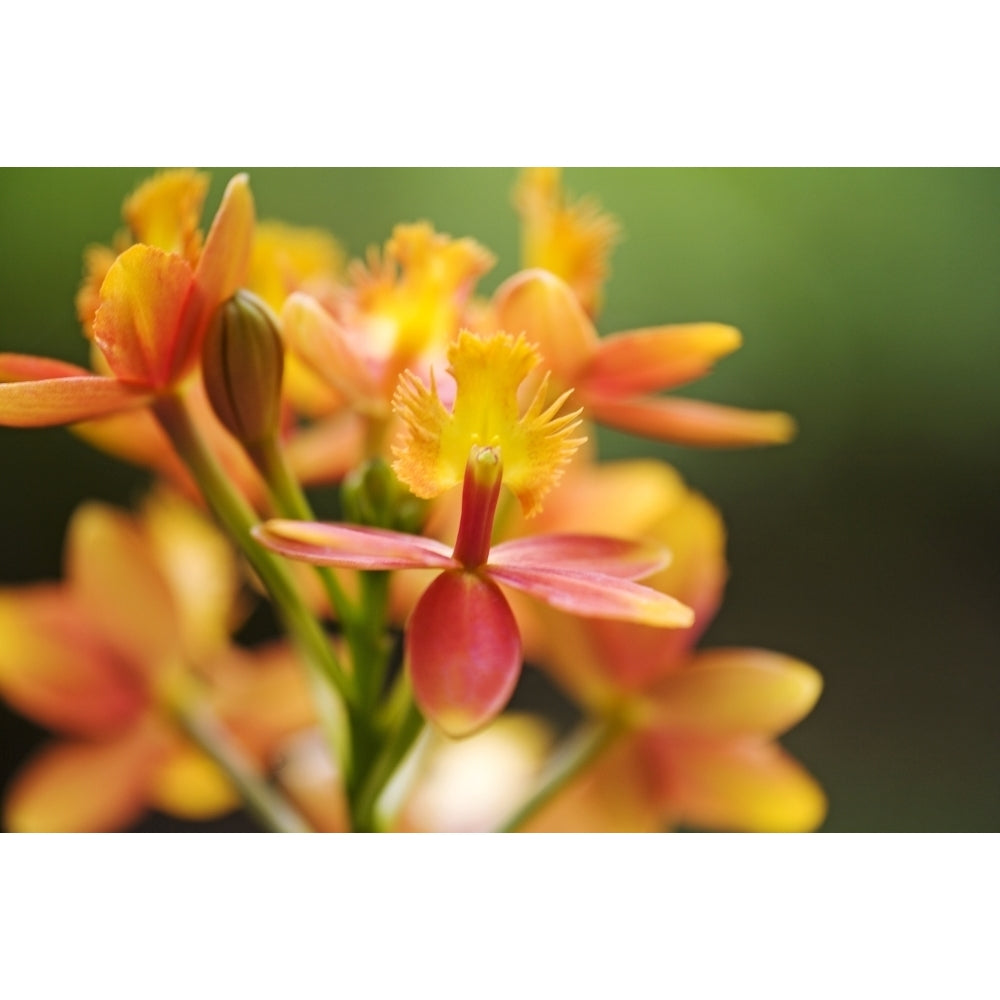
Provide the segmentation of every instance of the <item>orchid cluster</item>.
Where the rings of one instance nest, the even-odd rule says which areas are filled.
[[[741,343],[737,329],[716,322],[657,326],[600,336],[595,325],[619,227],[594,201],[568,199],[558,170],[523,171],[514,198],[522,229],[522,268],[486,299],[476,289],[495,257],[472,238],[451,238],[424,222],[397,226],[384,246],[351,263],[335,239],[322,231],[258,221],[247,175],[232,177],[206,233],[201,225],[209,178],[197,171],[169,170],[148,179],[124,202],[124,228],[109,246],[89,248],[76,308],[92,357],[90,369],[42,357],[0,353],[0,426],[24,428],[65,425],[94,447],[150,470],[150,492],[134,513],[88,501],[68,524],[63,581],[0,589],[0,695],[55,736],[15,777],[4,800],[3,825],[18,831],[96,831],[129,828],[150,808],[198,821],[246,807],[264,829],[283,831],[507,831],[810,830],[822,823],[826,806],[821,787],[775,741],[817,701],[822,683],[813,667],[778,653],[745,648],[697,648],[719,604],[727,574],[719,512],[661,460],[598,461],[594,424],[686,446],[780,445],[795,433],[791,418],[662,394],[706,374]],[[580,722],[566,735],[541,716],[508,710],[526,661],[561,690]],[[273,607],[276,635],[253,646],[240,628],[256,605]],[[316,520],[312,487],[337,485],[337,521]]]

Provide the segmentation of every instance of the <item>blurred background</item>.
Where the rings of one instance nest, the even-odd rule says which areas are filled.
[[[706,379],[679,393],[737,406],[787,410],[799,420],[799,438],[789,447],[744,451],[698,451],[655,445],[608,431],[599,440],[605,458],[654,454],[671,462],[721,508],[728,524],[731,577],[725,602],[704,643],[765,646],[817,665],[827,685],[815,712],[782,740],[825,785],[831,803],[825,831],[991,831],[1000,828],[1000,529],[1000,170],[568,169],[563,182],[571,195],[593,194],[621,223],[625,238],[615,252],[599,328],[603,333],[666,322],[718,320],[741,328],[745,346]],[[120,202],[151,170],[0,170],[0,348],[87,363],[73,305],[86,244],[108,241],[120,224]],[[511,169],[251,169],[259,217],[328,228],[354,257],[387,238],[396,222],[426,219],[455,237],[471,235],[496,253],[499,263],[478,287],[487,294],[518,268],[518,223],[509,198],[517,174]],[[0,431],[0,586],[60,576],[63,532],[72,509],[85,497],[127,505],[141,494],[146,475],[93,451],[64,430]],[[0,791],[42,731],[0,706]],[[210,218],[232,169],[215,169],[205,218]],[[530,673],[520,700],[547,695]],[[143,829],[183,829],[153,817]],[[239,829],[239,816],[214,828]]]

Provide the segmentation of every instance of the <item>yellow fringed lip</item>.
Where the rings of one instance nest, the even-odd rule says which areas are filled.
[[[580,409],[559,415],[571,389],[546,406],[548,375],[544,377],[523,415],[519,413],[518,387],[540,362],[539,352],[521,335],[515,338],[501,331],[485,339],[463,330],[448,350],[448,371],[456,382],[455,403],[450,413],[441,401],[433,374],[429,388],[412,371],[402,373],[392,405],[403,421],[403,433],[393,449],[395,474],[420,498],[434,498],[462,481],[472,448],[496,448],[503,466],[503,482],[513,491],[527,516],[539,511],[542,498],[559,479],[567,462],[586,438],[570,436],[581,423]]]

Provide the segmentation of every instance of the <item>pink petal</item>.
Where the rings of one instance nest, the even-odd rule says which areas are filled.
[[[622,399],[607,395],[581,391],[581,399],[589,417],[598,422],[630,432],[659,440],[694,446],[737,447],[786,443],[795,435],[795,424],[791,417],[781,412],[744,410],[690,399],[670,398]]]
[[[90,375],[83,375],[76,377],[59,377],[37,381],[0,382],[0,425],[14,427],[42,427],[68,424],[103,416],[144,405],[149,402],[151,396],[146,390],[125,385],[113,378]]]
[[[489,562],[491,566],[558,568],[572,570],[594,571],[626,579],[640,579],[667,566],[670,561],[670,553],[659,545],[606,536],[569,534],[531,536],[501,543],[492,549]]]
[[[500,582],[538,598],[558,609],[580,616],[617,619],[670,628],[687,628],[694,623],[694,614],[690,608],[669,596],[627,580],[601,573],[544,568],[535,566],[492,566],[487,567],[490,576]]]
[[[406,632],[406,659],[416,702],[426,716],[449,735],[459,737],[471,735],[500,713],[507,703],[519,678],[522,660],[521,640],[512,611],[495,582],[475,574],[456,570],[443,573],[427,588],[414,610]]]
[[[453,568],[458,565],[447,547],[435,540],[388,530],[339,524],[273,519],[253,528],[253,535],[264,546],[285,556],[314,564],[370,570],[383,570],[417,568]]]

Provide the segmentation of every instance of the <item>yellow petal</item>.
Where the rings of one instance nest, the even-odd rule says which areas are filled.
[[[521,217],[522,229],[522,264],[528,268],[542,268],[559,276],[571,287],[585,310],[593,316],[600,304],[602,287],[608,272],[608,258],[621,230],[614,218],[602,212],[597,202],[589,197],[569,204],[561,186],[559,170],[551,168],[533,168],[522,172],[515,194],[515,204]]]
[[[240,799],[232,784],[215,762],[193,746],[178,743],[156,767],[151,777],[148,799],[149,806],[174,816],[193,821],[213,819],[239,808]]]
[[[201,237],[198,227],[209,182],[207,174],[187,169],[175,169],[161,172],[145,182],[125,201],[123,214],[137,242],[147,244],[182,256],[194,267],[201,251]]]
[[[814,830],[822,823],[826,813],[826,798],[820,786],[805,769],[775,744],[746,740],[690,740],[666,738],[653,751],[661,775],[660,797],[663,807],[675,813],[686,824],[705,829],[755,832],[802,832]]]
[[[393,405],[405,424],[400,441],[393,447],[395,474],[418,496],[431,499],[463,480],[472,447],[489,447],[499,451],[503,481],[517,495],[527,515],[538,509],[541,499],[561,476],[563,467],[584,439],[569,436],[580,423],[579,411],[558,415],[568,393],[546,406],[547,383],[544,379],[523,416],[518,416],[518,388],[538,362],[538,354],[522,337],[514,338],[502,333],[483,339],[463,330],[449,349],[450,372],[456,383],[455,401],[451,414],[443,406],[433,379],[429,388],[409,371],[401,377]]]
[[[332,236],[320,229],[293,226],[273,221],[266,221],[258,224],[255,229],[247,283],[248,288],[267,302],[275,312],[280,312],[288,296],[295,291],[308,288],[317,281],[331,281],[341,276],[345,261],[345,251]]]
[[[85,606],[91,619],[133,669],[147,675],[176,660],[181,650],[176,607],[166,581],[155,564],[149,544],[130,517],[107,505],[91,502],[78,507],[69,525],[66,552],[67,574],[75,593]]]
[[[809,665],[781,654],[752,649],[717,649],[697,654],[687,665],[662,680],[650,693],[652,712],[658,726],[666,726],[677,732],[689,731],[722,735],[758,734],[777,735],[800,721],[814,706],[822,687],[821,675]]]

